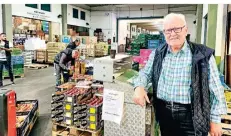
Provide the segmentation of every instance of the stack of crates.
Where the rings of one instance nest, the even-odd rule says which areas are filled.
[[[67,44],[59,42],[50,42],[48,43],[47,44],[47,62],[49,63],[53,63],[54,61],[55,56],[60,52],[66,48]]]
[[[32,62],[34,58],[34,51],[23,51],[24,61],[24,65],[28,65],[32,64]]]
[[[12,52],[11,60],[11,64],[14,76],[17,76],[24,77],[24,57],[21,50],[17,48],[14,48]],[[4,66],[3,73],[3,77],[9,77],[9,75],[8,71]]]
[[[40,49],[36,50],[36,61],[41,63],[45,63],[47,60],[47,51],[44,49]]]

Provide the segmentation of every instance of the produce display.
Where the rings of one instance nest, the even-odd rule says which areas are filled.
[[[103,97],[95,95],[98,93],[102,93],[104,88],[102,82],[98,81],[86,80],[81,80],[77,82],[75,87],[66,90],[61,92],[56,92],[56,93],[52,95],[51,110],[51,117],[53,121],[53,122],[66,124],[66,125],[84,129],[95,130],[97,130],[102,127],[103,123],[101,118]]]
[[[16,111],[17,112],[24,112],[31,111],[33,109],[34,105],[35,104],[31,103],[29,104],[17,104]]]
[[[21,127],[27,117],[26,115],[24,116],[16,116],[16,126],[17,128]]]
[[[140,35],[134,40],[132,42],[130,45],[131,46],[127,49],[125,50],[131,55],[136,55],[136,56],[140,55],[140,49],[152,49],[157,47],[158,45],[166,43],[165,42],[164,36],[162,32],[161,31],[159,35],[142,34],[138,34]]]
[[[16,104],[16,124],[17,132],[17,136],[24,136],[25,134],[26,133],[32,129],[31,124],[33,124],[35,121],[36,116],[38,116],[38,101],[36,100],[25,100],[23,101],[17,101]]]

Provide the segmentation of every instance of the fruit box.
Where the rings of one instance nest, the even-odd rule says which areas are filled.
[[[82,119],[84,120],[75,120],[73,123],[74,126],[78,128],[85,129],[89,126],[89,121]]]
[[[75,85],[75,83],[71,82],[67,82],[67,83],[61,85],[57,87],[58,92],[59,91],[63,91],[65,90],[72,89]]]
[[[99,114],[89,114],[87,118],[87,120],[93,123],[96,122],[96,123],[101,121],[102,119],[102,113],[97,113]]]
[[[26,133],[30,123],[29,112],[19,112],[17,113],[16,114],[17,119],[18,118],[22,117],[25,118],[23,122],[20,126],[16,126],[17,132],[17,136],[22,136]],[[23,117],[24,116],[26,117]]]
[[[97,114],[102,112],[102,103],[96,106],[92,106],[88,105],[89,109],[89,111],[88,109],[89,114]]]
[[[95,131],[98,130],[103,127],[104,123],[104,121],[102,120],[99,122],[89,122],[88,125],[89,123],[88,129],[91,130]]]
[[[56,101],[63,102],[65,99],[65,95],[63,94],[52,94],[52,101]]]
[[[140,62],[141,57],[139,56],[133,56],[132,60],[134,61],[132,62]]]
[[[226,102],[231,102],[231,90],[225,90],[225,94]]]
[[[140,60],[139,64],[143,65],[147,65],[146,64],[148,60],[148,58],[146,57],[141,57]]]
[[[64,113],[64,108],[62,106],[61,108],[55,109],[54,108],[51,112],[51,117],[54,118],[54,117],[62,115],[63,117]]]
[[[33,104],[33,106],[31,110],[30,111],[26,111],[25,113],[28,113],[29,119],[29,121],[31,121],[38,110],[38,100],[26,100],[22,101],[17,101],[16,103],[17,107],[18,105],[27,104]],[[22,114],[25,112],[21,111],[23,112],[17,112],[16,110],[17,114],[23,113]]]
[[[150,53],[151,55],[152,50],[150,49],[140,49],[140,56],[145,57],[149,57]]]

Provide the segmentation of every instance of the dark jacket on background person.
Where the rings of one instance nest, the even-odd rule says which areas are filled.
[[[73,50],[77,47],[75,43],[76,42],[70,42],[67,46],[66,48],[69,48]]]
[[[55,56],[54,63],[58,64],[63,70],[68,71],[68,67],[67,66],[68,62],[69,62],[71,61],[73,65],[74,59],[72,57],[72,52],[73,50],[69,48],[68,48],[64,50],[60,52],[60,53]]]
[[[207,136],[210,126],[210,95],[208,77],[209,58],[213,55],[214,51],[214,50],[202,45],[190,42],[187,43],[189,43],[192,54],[192,70],[191,75],[192,81],[191,86],[192,90],[191,97],[191,107],[193,123],[195,131],[195,135],[198,136]],[[166,55],[168,46],[166,43],[165,45],[158,47],[156,50],[153,66],[153,70],[152,81],[153,87],[154,109],[158,109],[158,105],[156,104],[157,96],[157,91],[158,83],[162,68],[162,62]],[[156,112],[156,116],[157,122],[161,114],[161,113]]]
[[[7,61],[11,61],[11,52],[7,51],[5,51],[6,55]],[[9,41],[5,40],[4,39],[5,44],[4,47],[8,49],[9,49]]]

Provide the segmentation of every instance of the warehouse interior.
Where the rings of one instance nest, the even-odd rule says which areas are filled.
[[[8,41],[13,44],[12,51],[12,67],[14,75],[15,84],[11,84],[7,69],[3,67],[3,86],[0,90],[0,94],[6,90],[15,91],[16,95],[16,100],[21,101],[32,100],[36,100],[38,104],[33,116],[34,121],[29,123],[17,130],[20,136],[28,135],[33,136],[70,135],[89,136],[95,134],[94,136],[125,136],[136,135],[147,136],[159,135],[159,129],[153,126],[153,110],[149,104],[144,107],[136,106],[133,100],[134,90],[132,86],[132,81],[145,66],[148,58],[152,51],[166,42],[163,32],[163,20],[165,16],[171,13],[176,13],[183,14],[187,23],[188,31],[187,40],[204,45],[215,50],[214,55],[224,89],[224,93],[228,110],[230,117],[231,101],[231,63],[231,48],[230,44],[231,38],[231,4],[0,4],[0,33],[5,33]],[[100,87],[101,83],[93,83],[92,79],[102,81],[105,92],[109,90],[123,92],[123,111],[124,119],[122,119],[123,123],[119,125],[115,122],[106,120],[102,124],[101,113],[96,117],[99,121],[90,121],[84,125],[89,127],[73,129],[74,121],[67,123],[67,114],[65,110],[59,115],[53,115],[53,108],[54,98],[57,94],[57,88],[64,92],[69,91],[77,86],[79,79],[86,81],[91,80],[92,84],[96,84]],[[54,63],[56,55],[66,49],[67,45],[71,43],[75,43],[75,39],[79,39],[79,46],[74,50],[78,51],[79,57],[75,62],[74,68],[67,84],[56,86],[57,76],[55,69]],[[225,134],[230,132],[231,127],[231,123],[223,123],[222,128]],[[54,121],[60,120],[62,114],[63,119],[61,125],[55,124],[54,126]],[[97,97],[99,101],[105,94],[97,92]],[[92,114],[86,112],[89,119]],[[64,82],[64,74],[61,80]],[[26,120],[20,121],[25,124]],[[91,122],[95,123],[93,128]],[[104,101],[103,100],[101,107],[103,107]],[[103,60],[108,60],[103,64]],[[97,105],[94,110],[98,110]],[[59,103],[65,104],[65,101]],[[25,132],[21,130],[25,128]]]

